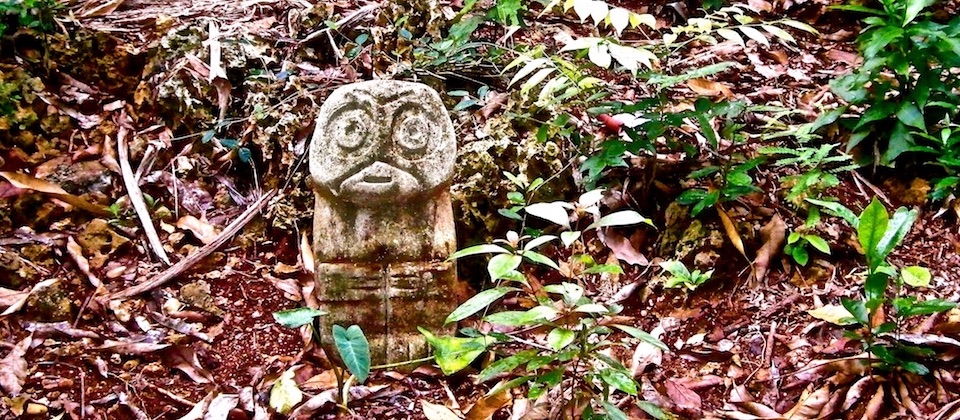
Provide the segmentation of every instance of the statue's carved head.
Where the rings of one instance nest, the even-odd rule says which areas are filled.
[[[425,85],[409,82],[384,80],[355,83],[337,88],[322,105],[317,118],[309,155],[311,176],[318,185],[343,200],[363,205],[398,201],[430,191],[450,180],[453,175],[456,147],[452,122],[436,91]]]

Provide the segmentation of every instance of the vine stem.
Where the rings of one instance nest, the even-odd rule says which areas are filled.
[[[428,357],[406,361],[379,365],[371,366],[370,370],[377,369],[387,369],[406,365],[411,364],[417,364],[429,361],[434,359],[434,356],[428,356]]]

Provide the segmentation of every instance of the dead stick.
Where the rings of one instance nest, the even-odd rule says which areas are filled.
[[[259,198],[235,220],[222,231],[213,242],[209,243],[153,278],[131,287],[114,293],[107,296],[107,300],[129,298],[147,292],[168,282],[188,269],[226,243],[261,210],[264,205],[276,194],[277,190],[272,190]]]
[[[152,251],[159,259],[169,266],[171,262],[165,251],[151,219],[140,188],[130,165],[126,140],[128,132],[127,128],[121,124],[117,135],[119,163],[121,168],[122,177],[126,188],[129,199],[137,214],[146,235]]]
[[[786,306],[791,304],[796,301],[801,297],[801,293],[794,293],[794,294],[775,304],[761,313],[759,317],[761,319],[766,318],[778,312]],[[723,329],[724,334],[730,334],[738,330],[753,321],[749,320],[737,322]]]

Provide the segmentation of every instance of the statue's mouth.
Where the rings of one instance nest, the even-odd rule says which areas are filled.
[[[357,202],[366,202],[379,201],[394,195],[406,195],[420,189],[420,182],[408,172],[386,163],[377,161],[349,177],[340,184],[339,195],[346,200]]]

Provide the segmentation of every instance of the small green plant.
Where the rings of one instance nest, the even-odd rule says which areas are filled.
[[[343,373],[340,368],[335,368],[334,372],[337,378],[339,390],[338,395],[341,405],[345,407],[349,395],[348,390],[354,379],[361,384],[367,379],[371,370],[378,367],[371,367],[371,360],[368,341],[360,327],[356,324],[344,329],[341,325],[334,325],[331,332],[334,344],[344,368],[352,375],[345,379]],[[315,340],[319,345],[321,332],[315,327],[315,319],[327,313],[307,306],[294,309],[274,312],[273,316],[276,322],[288,328],[298,328],[308,325]],[[282,414],[287,414],[292,407],[300,402],[299,396],[299,390],[293,380],[293,372],[287,371],[275,382],[271,391],[270,405]]]
[[[664,287],[669,288],[677,288],[684,287],[692,292],[711,278],[714,270],[710,270],[706,272],[701,272],[698,268],[691,272],[681,261],[672,260],[659,263],[660,267],[671,275],[664,283]]]
[[[935,22],[925,10],[933,4],[933,0],[880,0],[881,8],[870,8],[858,5],[835,6],[836,9],[862,13],[870,15],[862,21],[867,25],[857,39],[864,62],[853,73],[839,78],[830,83],[833,91],[850,103],[865,109],[860,117],[842,120],[853,130],[847,145],[848,151],[862,144],[862,150],[872,153],[873,164],[892,166],[900,155],[909,151],[931,151],[923,147],[926,142],[937,144],[942,140],[936,133],[947,128],[942,122],[949,123],[956,114],[960,101],[957,89],[960,85],[960,77],[949,69],[960,66],[960,15],[943,24]],[[877,143],[862,143],[868,140],[879,139]]]
[[[708,189],[696,188],[685,190],[677,199],[677,203],[691,207],[691,215],[695,217],[705,210],[712,207],[716,204],[735,200],[745,195],[760,191],[754,184],[754,179],[747,173],[761,164],[765,160],[761,158],[754,158],[741,163],[722,166],[709,166],[696,171],[690,174],[690,178],[696,180],[712,176],[713,186]]]
[[[50,32],[54,27],[54,17],[58,11],[64,7],[59,1],[53,0],[4,0],[0,2],[0,36],[6,35],[8,31],[14,31],[20,28],[24,28],[36,30],[42,32]]]
[[[906,344],[899,340],[905,321],[912,317],[942,312],[957,307],[955,303],[938,299],[919,301],[916,297],[903,295],[904,283],[913,286],[928,286],[932,275],[923,267],[913,266],[900,269],[887,263],[886,258],[908,233],[917,216],[917,211],[900,207],[891,217],[881,203],[875,198],[858,217],[856,226],[858,240],[864,251],[867,263],[867,277],[864,283],[864,299],[842,299],[842,306],[851,314],[852,322],[860,326],[859,330],[847,332],[849,337],[862,341],[866,351],[877,359],[881,368],[900,367],[907,371],[922,375],[929,373],[929,369],[919,361],[934,354],[929,348]],[[893,298],[888,297],[890,279],[894,279]],[[893,309],[893,320],[888,322],[887,309]]]
[[[800,208],[805,207],[805,198],[812,198],[819,199],[825,190],[840,185],[836,174],[856,169],[860,166],[852,162],[852,156],[836,151],[839,144],[823,144],[818,147],[807,146],[802,144],[794,148],[782,147],[766,147],[759,149],[762,154],[783,156],[773,163],[778,166],[797,165],[802,172],[784,179],[783,186],[787,189],[786,200],[794,206]]]
[[[588,296],[579,282],[588,275],[623,272],[617,264],[597,264],[588,255],[583,255],[582,230],[574,229],[581,220],[589,224],[584,230],[652,222],[633,210],[622,210],[600,217],[599,202],[604,192],[596,190],[583,194],[577,202],[527,203],[542,181],[526,182],[514,176],[508,176],[521,190],[510,198],[516,205],[502,212],[508,217],[524,220],[529,216],[544,220],[560,230],[559,235],[521,235],[514,231],[493,243],[472,246],[456,252],[451,259],[483,254],[493,254],[486,267],[493,286],[479,293],[459,306],[445,319],[448,324],[479,314],[484,323],[498,326],[497,331],[515,331],[482,333],[479,329],[468,328],[461,331],[465,337],[439,337],[426,330],[421,330],[433,348],[436,361],[445,374],[451,374],[466,367],[482,354],[491,351],[498,357],[479,373],[479,380],[484,382],[507,374],[514,377],[498,385],[490,394],[526,384],[529,398],[534,399],[559,387],[558,404],[571,417],[596,418],[626,418],[626,414],[610,401],[612,396],[617,391],[638,397],[639,387],[628,369],[603,351],[608,348],[627,345],[626,339],[614,340],[614,330],[664,350],[668,348],[655,337],[635,327],[615,323],[614,317],[621,309],[620,305],[596,302]],[[559,283],[540,286],[529,283],[520,269],[524,262],[555,270],[568,279]],[[557,240],[572,253],[564,266],[577,268],[561,270],[560,265],[537,249]],[[529,303],[524,310],[491,310],[491,306],[509,294]],[[534,330],[546,331],[545,341],[522,337],[515,329]],[[637,405],[646,412],[662,414],[662,409],[640,400]]]
[[[794,261],[802,266],[806,266],[809,260],[810,251],[807,247],[811,247],[821,253],[829,255],[831,252],[829,244],[821,237],[815,233],[815,229],[820,221],[820,212],[818,207],[808,207],[808,214],[804,224],[789,235],[784,248],[784,252],[792,257]]]

